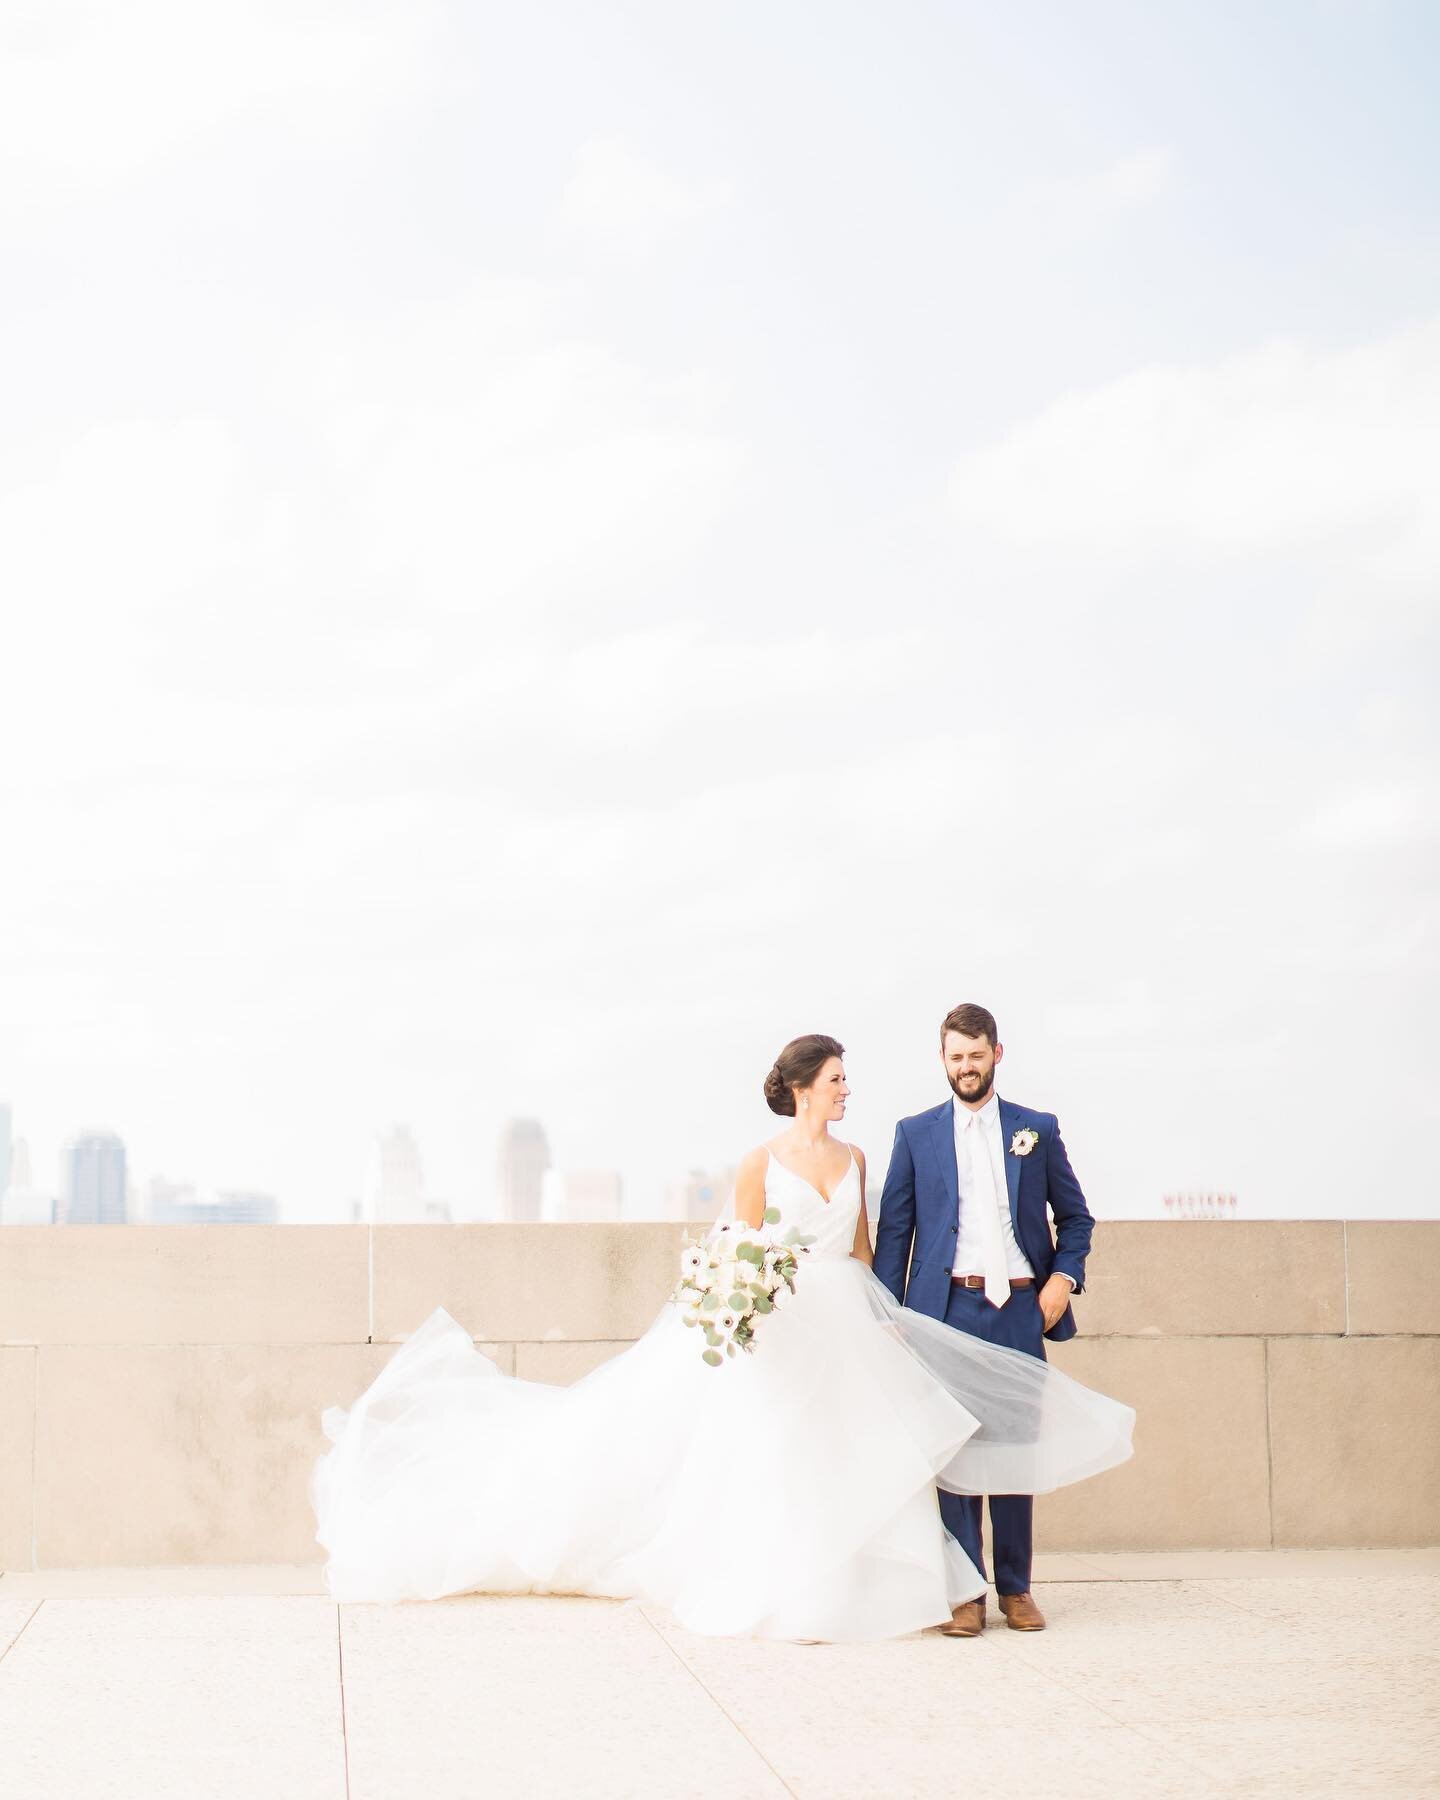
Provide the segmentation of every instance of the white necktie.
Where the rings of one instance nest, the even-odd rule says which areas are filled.
[[[971,1175],[971,1188],[978,1214],[983,1252],[984,1291],[987,1299],[998,1308],[1006,1304],[1010,1296],[1008,1267],[1002,1235],[994,1177],[986,1134],[979,1115],[971,1112],[967,1129]]]

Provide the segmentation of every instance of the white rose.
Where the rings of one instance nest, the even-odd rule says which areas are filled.
[[[771,1296],[772,1305],[777,1309],[789,1304],[793,1297],[791,1290],[782,1282],[776,1288]]]

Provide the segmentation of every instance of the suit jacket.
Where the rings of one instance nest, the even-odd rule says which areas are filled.
[[[876,1231],[874,1273],[900,1302],[943,1321],[947,1309],[958,1228],[959,1196],[952,1101],[900,1121],[882,1193]],[[1002,1099],[998,1101],[1010,1211],[1017,1242],[1042,1285],[1055,1270],[1073,1277],[1076,1293],[1083,1290],[1084,1272],[1094,1221],[1068,1160],[1056,1117]],[[1056,1341],[1072,1338],[1077,1329],[1070,1306],[1045,1336]],[[1010,1148],[1016,1131],[1034,1129],[1039,1139],[1027,1156],[1017,1156]]]

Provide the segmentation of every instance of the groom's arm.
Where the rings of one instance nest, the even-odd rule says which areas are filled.
[[[1090,1246],[1094,1222],[1079,1183],[1069,1162],[1057,1120],[1052,1118],[1047,1154],[1046,1174],[1049,1206],[1055,1223],[1056,1247],[1053,1272],[1067,1276],[1073,1283],[1076,1294],[1083,1291],[1085,1263]]]
[[[915,1221],[915,1186],[913,1161],[903,1125],[897,1124],[895,1140],[880,1201],[872,1271],[897,1300],[901,1302],[912,1249]]]

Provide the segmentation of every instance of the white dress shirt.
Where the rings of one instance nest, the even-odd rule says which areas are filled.
[[[959,1196],[958,1232],[952,1273],[963,1276],[984,1271],[984,1242],[976,1212],[977,1201],[970,1161],[972,1150],[989,1156],[1009,1278],[1034,1278],[1034,1270],[1017,1243],[1009,1205],[998,1098],[993,1089],[984,1106],[973,1111],[956,1097],[952,1101]]]

